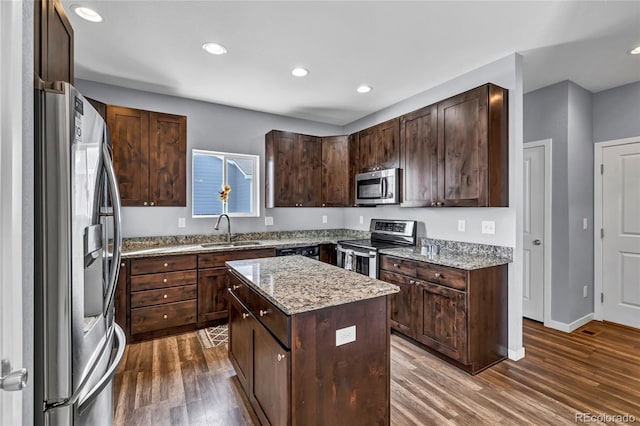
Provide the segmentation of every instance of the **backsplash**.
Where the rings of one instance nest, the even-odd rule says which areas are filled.
[[[425,247],[428,245],[433,245],[438,246],[441,254],[446,252],[466,255],[488,257],[495,257],[513,260],[513,248],[509,247],[497,246],[482,244],[447,240],[427,238],[419,238],[418,245],[421,247]]]
[[[232,234],[233,241],[274,240],[281,240],[312,239],[318,238],[321,239],[364,239],[370,237],[370,232],[358,230],[336,229],[321,229],[317,230],[278,231],[264,232],[256,232]],[[210,234],[141,237],[123,238],[123,251],[135,250],[152,247],[157,247],[222,242],[226,241],[226,234],[222,233]]]

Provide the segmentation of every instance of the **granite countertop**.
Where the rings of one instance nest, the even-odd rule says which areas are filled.
[[[443,251],[438,254],[432,255],[427,254],[418,247],[405,247],[401,248],[392,248],[379,250],[381,254],[386,254],[408,259],[461,269],[466,270],[472,270],[507,264],[513,261],[509,258],[490,256],[486,256],[457,252]]]
[[[287,256],[245,260],[230,261],[225,264],[245,279],[251,287],[286,314],[291,315],[397,293],[400,289],[394,285],[305,257],[299,256]]]

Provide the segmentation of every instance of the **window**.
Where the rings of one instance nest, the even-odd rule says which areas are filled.
[[[192,150],[192,199],[193,203],[192,212],[193,217],[211,217],[226,213],[230,216],[236,216],[255,217],[259,216],[259,156],[218,152],[201,150]],[[220,192],[225,183],[231,187],[227,202],[223,203],[220,199]]]

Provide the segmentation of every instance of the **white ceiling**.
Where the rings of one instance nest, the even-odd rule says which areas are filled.
[[[568,79],[593,92],[640,80],[640,55],[632,56],[625,52],[640,44],[640,1],[344,1],[116,1],[62,0],[75,31],[75,72],[77,78],[334,124],[343,125],[442,83],[454,77],[515,52],[524,55],[524,92]],[[104,21],[96,24],[81,20],[70,8],[75,4],[92,7],[103,16]],[[215,41],[227,47],[228,53],[222,56],[209,55],[201,47],[205,41]],[[295,66],[304,66],[311,71],[306,78],[295,78],[289,73]],[[367,94],[357,94],[354,89],[364,82],[375,89]]]

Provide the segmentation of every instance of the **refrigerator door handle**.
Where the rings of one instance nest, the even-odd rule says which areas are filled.
[[[81,412],[86,408],[90,406],[92,402],[111,381],[113,378],[123,357],[126,344],[126,340],[124,332],[117,324],[113,324],[117,342],[117,352],[106,372],[99,381],[78,403],[78,411]]]
[[[121,260],[122,235],[121,230],[121,210],[120,197],[117,180],[107,142],[107,131],[105,131],[105,139],[103,145],[103,153],[104,159],[103,164],[107,176],[109,189],[113,208],[113,221],[114,233],[113,240],[112,259],[110,267],[109,284],[107,289],[103,315],[106,318],[113,302]]]

